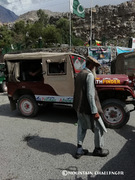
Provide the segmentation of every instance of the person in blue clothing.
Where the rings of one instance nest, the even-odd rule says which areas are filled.
[[[98,61],[89,55],[86,59],[86,68],[85,68],[76,76],[75,83],[75,88],[73,100],[73,106],[75,110],[77,113],[78,120],[77,141],[77,151],[75,157],[77,159],[84,155],[88,154],[88,150],[82,148],[83,143],[87,130],[87,129],[91,129],[94,133],[94,138],[95,148],[93,152],[93,156],[98,156],[103,157],[101,156],[106,156],[110,153],[107,149],[103,149],[104,145],[104,140],[103,135],[105,130],[106,133],[107,131],[101,118],[100,113],[103,113],[98,96],[97,92],[95,88],[95,84],[94,69],[100,65]]]

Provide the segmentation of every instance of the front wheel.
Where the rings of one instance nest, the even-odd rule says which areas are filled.
[[[22,115],[26,116],[27,117],[32,117],[36,115],[38,111],[38,106],[35,99],[31,96],[29,95],[24,95],[20,97],[18,101],[18,108]]]
[[[125,103],[119,100],[115,99],[110,99],[106,100],[102,103],[103,113],[102,117],[104,122],[106,126],[107,127],[112,128],[114,129],[119,128],[123,126],[128,122],[130,115],[130,113]]]

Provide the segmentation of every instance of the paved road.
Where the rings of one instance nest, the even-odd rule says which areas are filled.
[[[94,148],[93,139],[93,135],[91,131],[88,132],[84,143],[84,147],[89,149],[90,152],[88,156],[85,156],[78,160],[74,159],[73,156],[76,150],[76,134],[77,130],[76,121],[76,115],[72,109],[68,107],[56,107],[44,109],[41,109],[37,117],[30,119],[22,117],[17,110],[11,113],[8,99],[6,95],[0,94],[0,169],[0,180],[88,180],[92,179],[97,180],[131,180],[135,179],[135,154],[134,156],[135,148],[135,112],[132,112],[130,120],[126,126],[121,129],[115,130],[108,129],[108,133],[105,134],[105,147],[110,150],[110,156],[102,158],[90,156]]]

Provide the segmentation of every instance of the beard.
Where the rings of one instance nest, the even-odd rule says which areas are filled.
[[[97,77],[96,72],[96,68],[94,66],[92,70],[91,68],[92,75],[93,73],[95,80]]]

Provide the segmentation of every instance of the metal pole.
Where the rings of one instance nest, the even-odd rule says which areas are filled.
[[[91,0],[91,15],[90,28],[90,48],[92,45],[92,10],[93,0]]]
[[[70,30],[69,29],[70,33],[69,34],[70,38],[69,36],[70,40],[70,44],[69,42],[70,48],[70,52],[71,50],[71,46],[72,42],[71,37],[72,32],[71,27],[71,1],[69,0],[69,7],[70,13],[69,18],[70,28],[69,26]]]
[[[72,35],[71,24],[72,26],[71,21],[71,11],[70,14],[70,52],[71,50],[72,42],[71,37],[72,39]]]

